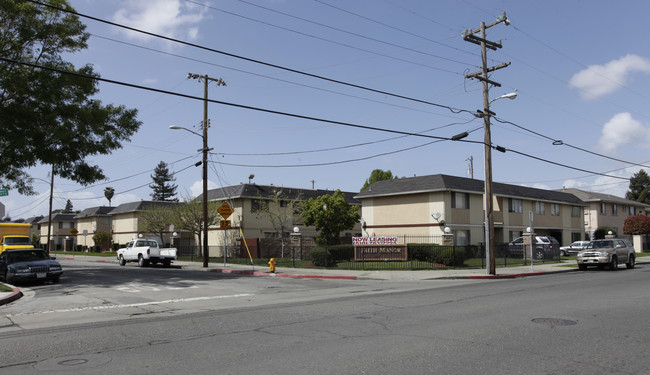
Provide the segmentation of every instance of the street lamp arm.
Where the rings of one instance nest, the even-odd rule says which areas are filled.
[[[174,125],[170,125],[169,128],[169,129],[176,130],[184,130],[194,134],[200,137],[202,137],[204,136],[194,131],[187,128]]]

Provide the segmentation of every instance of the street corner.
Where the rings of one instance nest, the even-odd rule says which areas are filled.
[[[15,301],[19,299],[23,296],[23,294],[21,290],[11,285],[7,284],[2,284],[12,288],[12,291],[5,293],[1,293],[0,291],[0,305],[4,305]]]

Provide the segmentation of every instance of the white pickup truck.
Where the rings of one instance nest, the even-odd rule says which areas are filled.
[[[121,266],[123,266],[128,262],[138,262],[139,267],[145,267],[149,265],[149,263],[156,264],[160,261],[165,267],[169,267],[172,261],[177,259],[177,248],[160,248],[156,240],[141,239],[130,241],[125,248],[120,248],[117,252],[117,258]]]

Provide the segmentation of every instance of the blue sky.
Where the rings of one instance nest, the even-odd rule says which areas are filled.
[[[209,98],[229,103],[364,126],[445,137],[469,131],[467,140],[483,142],[483,121],[466,112],[455,113],[444,106],[473,112],[482,107],[482,85],[463,76],[481,69],[480,47],[464,41],[461,35],[466,28],[478,28],[482,21],[489,25],[505,10],[511,25],[500,24],[488,29],[488,40],[502,40],[503,49],[488,52],[488,66],[511,62],[510,66],[492,73],[491,79],[503,85],[490,88],[490,100],[517,90],[517,99],[493,101],[491,108],[499,118],[519,126],[492,120],[492,143],[514,151],[493,154],[493,181],[552,189],[571,187],[623,196],[628,188],[627,178],[650,162],[650,91],[650,53],[643,29],[650,11],[649,1],[542,1],[307,0],[187,1],[180,0],[118,1],[70,0],[78,12],[185,41],[227,53],[418,100],[424,103],[367,91],[140,34],[82,18],[91,36],[88,49],[66,58],[78,65],[92,64],[103,78],[201,97],[204,84],[186,78],[189,72],[223,79],[228,86],[209,85]],[[292,187],[358,191],[373,169],[390,170],[400,178],[441,173],[468,177],[469,157],[473,158],[474,178],[484,179],[484,154],[482,144],[446,141],[374,131],[211,103],[209,107],[211,160],[209,179],[211,188],[247,182],[251,173],[255,183]],[[106,185],[116,189],[113,205],[150,198],[151,173],[160,160],[166,162],[175,174],[181,198],[201,193],[201,168],[192,166],[200,159],[201,139],[188,132],[167,129],[173,124],[199,131],[203,115],[203,101],[172,96],[101,82],[99,100],[138,109],[142,127],[129,143],[112,154],[89,159],[103,168],[109,180],[86,187],[56,178],[54,208],[63,208],[68,198],[77,209],[109,204],[102,195]],[[38,195],[26,197],[13,192],[0,199],[13,219],[46,214],[49,190],[47,166],[30,169]],[[553,140],[562,140],[565,145],[553,145]],[[618,159],[603,158],[585,150]],[[572,169],[542,160],[577,168]]]

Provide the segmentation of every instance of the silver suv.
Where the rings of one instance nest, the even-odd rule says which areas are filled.
[[[596,266],[601,270],[604,266],[608,266],[610,270],[616,270],[619,263],[625,263],[628,269],[634,268],[635,264],[635,250],[632,243],[626,239],[604,239],[590,242],[586,249],[578,253],[576,258],[579,269],[584,270],[590,266]]]
[[[533,250],[533,255],[534,259],[538,260],[551,259],[559,254],[559,243],[553,236],[535,236],[536,243]],[[524,237],[519,237],[509,243],[508,244],[508,252],[510,256],[523,257],[524,249]]]

